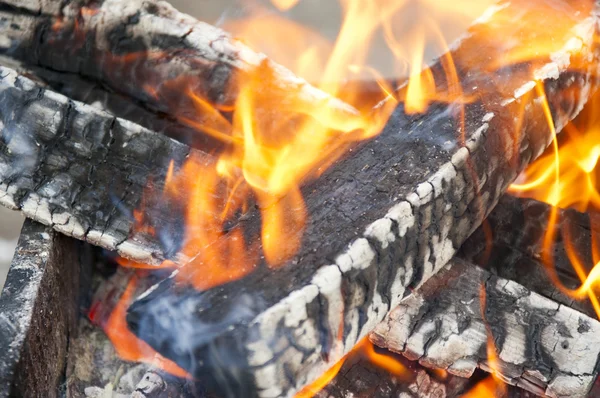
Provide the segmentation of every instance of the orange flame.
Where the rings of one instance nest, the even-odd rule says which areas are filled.
[[[568,124],[565,128],[560,141],[555,138],[551,149],[528,167],[517,183],[510,186],[510,192],[515,195],[536,199],[552,205],[546,232],[543,237],[543,247],[542,258],[552,282],[564,293],[578,300],[589,298],[600,319],[600,304],[596,295],[597,285],[600,280],[600,258],[596,244],[592,245],[594,251],[592,255],[596,264],[589,272],[570,237],[569,229],[565,228],[562,232],[566,252],[571,263],[582,284],[578,289],[569,289],[561,282],[554,267],[553,249],[558,231],[559,214],[557,208],[573,208],[581,212],[600,209],[599,176],[598,161],[600,157],[600,119],[597,110],[600,105],[600,97],[595,95],[575,123]],[[596,232],[592,229],[592,242],[596,242]],[[546,104],[545,112],[551,123],[549,109]]]
[[[188,373],[173,362],[163,357],[159,354],[146,343],[139,339],[128,329],[126,321],[126,311],[130,303],[136,287],[136,277],[132,277],[126,289],[121,298],[115,307],[104,328],[105,332],[111,341],[119,357],[127,361],[146,363],[160,368],[169,373],[181,378],[188,378],[192,377]]]
[[[503,396],[504,391],[505,387],[504,384],[500,383],[491,375],[478,382],[472,389],[471,389],[466,393],[460,396],[463,398],[487,398]]]
[[[485,285],[480,286],[480,306],[482,319],[485,321],[485,325],[487,336],[486,350],[487,356],[487,365],[489,366],[492,379],[494,383],[494,391],[499,392],[506,392],[506,387],[499,375],[502,375],[500,361],[497,351],[495,342],[492,330],[489,324],[487,323],[486,318],[487,298]]]
[[[161,197],[166,201],[185,204],[185,236],[176,259],[164,261],[162,268],[186,264],[177,277],[203,290],[241,278],[251,272],[263,255],[269,268],[277,268],[293,257],[300,246],[308,215],[301,191],[303,184],[317,177],[344,155],[352,145],[375,136],[380,133],[399,101],[403,102],[407,113],[423,113],[433,101],[454,101],[460,104],[472,100],[461,87],[455,62],[462,61],[461,68],[468,68],[470,60],[454,60],[449,52],[441,59],[444,87],[440,87],[439,77],[427,66],[424,47],[432,42],[442,51],[448,51],[446,41],[437,23],[423,16],[431,12],[438,15],[472,18],[493,1],[459,0],[448,2],[425,0],[417,2],[422,9],[412,29],[398,31],[399,21],[409,2],[402,0],[340,0],[344,19],[334,43],[325,38],[316,39],[314,46],[306,43],[321,36],[309,28],[291,22],[280,16],[261,16],[255,21],[236,21],[237,33],[251,45],[265,46],[275,60],[280,60],[301,76],[315,77],[314,84],[321,90],[350,105],[334,107],[328,97],[310,98],[297,86],[282,90],[277,68],[269,60],[236,75],[234,104],[214,104],[183,77],[160,83],[160,90],[150,84],[146,93],[159,103],[167,101],[164,90],[180,94],[197,111],[172,114],[178,121],[201,132],[222,144],[215,160],[193,155],[178,169],[170,163]],[[547,25],[532,24],[526,44],[537,49],[535,54],[526,54],[522,46],[508,46],[513,51],[498,63],[477,58],[477,62],[488,62],[490,70],[527,59],[547,59],[556,47],[543,40],[537,46],[536,33],[547,38]],[[407,85],[398,90],[385,78],[386,74],[371,65],[369,56],[374,38],[383,37],[396,67],[409,75]],[[361,346],[364,355],[390,371],[402,374],[406,369]],[[260,231],[243,230],[243,221],[248,217],[260,218]],[[151,234],[156,232],[146,226],[144,214],[137,212],[138,231]],[[362,81],[366,78],[378,82],[378,92],[367,94]],[[501,41],[497,26],[491,24],[488,40]],[[315,386],[334,376],[342,365],[337,364]],[[130,61],[140,56],[153,60],[161,54],[129,54]],[[273,1],[280,8],[293,7],[294,1]],[[572,21],[558,21],[560,31],[572,27]],[[121,260],[123,266],[145,268],[149,266]],[[274,31],[265,34],[266,25]],[[281,36],[287,38],[281,46]]]
[[[295,398],[310,398],[314,396],[332,381],[338,373],[346,360],[353,358],[364,358],[374,365],[402,379],[407,379],[413,375],[409,369],[400,362],[390,356],[377,352],[374,346],[366,336],[345,356],[323,374],[315,381],[296,394]]]
[[[186,210],[186,235],[177,261],[166,261],[161,267],[172,267],[175,263],[190,265],[179,274],[178,278],[191,280],[195,287],[202,290],[240,278],[253,270],[261,250],[269,267],[276,268],[283,264],[298,251],[308,214],[299,188],[307,181],[320,175],[355,143],[375,136],[380,132],[396,105],[394,100],[385,101],[374,111],[373,106],[386,98],[394,98],[394,89],[366,62],[370,44],[378,32],[384,32],[392,54],[399,56],[404,53],[392,27],[405,5],[404,0],[391,2],[355,0],[342,0],[344,18],[335,45],[320,39],[321,45],[300,51],[307,38],[318,37],[317,33],[277,16],[268,16],[269,28],[286,32],[285,37],[297,37],[299,45],[291,45],[299,62],[292,67],[305,74],[319,67],[319,88],[353,106],[343,110],[332,106],[329,99],[308,98],[296,89],[280,90],[278,74],[267,61],[237,78],[237,98],[232,109],[224,109],[189,89],[183,91],[199,115],[174,114],[181,122],[201,131],[226,144],[215,163],[195,158],[188,159],[178,172],[170,164],[162,196],[173,202],[184,202]],[[408,109],[423,111],[431,101],[451,100],[448,94],[438,93],[430,71],[421,72],[423,61],[421,48],[419,57],[415,57],[406,99]],[[260,239],[245,237],[238,220],[257,206],[261,221]],[[277,36],[260,34],[262,25],[251,20],[234,24],[250,37],[250,42],[265,43],[264,38]],[[359,83],[354,82],[358,74],[364,72],[377,78],[381,91],[376,94],[365,95]],[[431,22],[432,34],[421,28],[421,47],[426,44],[428,35],[443,43],[442,50],[447,49],[441,34]],[[445,64],[449,81],[458,84],[457,75],[450,58]],[[176,79],[162,83],[162,87],[185,88],[185,80]],[[137,217],[138,231],[145,233],[154,232]],[[149,95],[161,101],[161,92],[149,88]],[[143,264],[121,261],[125,266],[147,268]],[[279,44],[269,46],[269,50],[282,51],[283,47]],[[459,98],[462,92],[453,91],[452,100]],[[356,35],[356,26],[361,26],[360,35]],[[232,112],[231,117],[226,117],[224,112]],[[224,225],[238,225],[228,229]],[[264,22],[266,17],[262,16],[258,20]]]

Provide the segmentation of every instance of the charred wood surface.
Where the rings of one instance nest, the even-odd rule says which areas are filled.
[[[20,210],[27,216],[67,235],[119,252],[126,257],[152,262],[164,257],[160,245],[138,240],[132,234],[133,210],[138,208],[145,189],[152,183],[159,191],[171,161],[178,165],[195,151],[182,144],[90,106],[74,101],[37,85],[9,68],[0,68],[0,89],[2,136],[0,144],[0,203],[10,208]],[[165,217],[171,217],[167,224],[176,225],[175,215],[167,210]],[[177,231],[169,231],[176,237]]]
[[[394,354],[380,350],[384,354],[390,357],[390,361],[397,361],[405,367],[405,373],[401,375],[395,375],[384,369],[378,367],[367,359],[362,357],[350,358],[345,362],[336,376],[325,388],[315,395],[316,398],[331,398],[364,397],[385,398],[389,397],[412,398],[451,398],[458,397],[469,389],[472,382],[464,378],[428,370],[417,363],[413,362]]]
[[[577,300],[557,288],[556,283],[550,276],[549,270],[556,273],[559,282],[567,289],[577,289],[582,283],[574,269],[564,246],[568,239],[588,274],[595,264],[593,257],[593,247],[600,243],[600,215],[594,210],[586,214],[571,210],[557,209],[557,222],[554,227],[555,241],[552,248],[552,264],[546,265],[542,258],[544,251],[543,241],[548,225],[552,208],[548,205],[535,200],[504,195],[486,220],[491,236],[491,241],[483,228],[479,228],[464,244],[458,254],[460,258],[473,262],[497,276],[517,282],[526,288],[562,304],[577,310],[591,317],[597,316],[591,303],[587,298]]]
[[[459,259],[453,259],[445,268],[392,311],[385,322],[377,326],[370,339],[376,344],[399,353],[428,367],[446,369],[453,374],[469,377],[477,367],[496,373],[502,380],[540,395],[555,397],[586,397],[596,378],[598,371],[596,366],[600,352],[600,322],[573,309],[544,297],[515,282],[498,277],[472,264]]]
[[[260,266],[250,277],[204,292],[180,286],[174,289],[170,279],[152,289],[131,307],[128,319],[131,330],[167,357],[172,359],[200,379],[229,396],[289,396],[322,373],[376,326],[392,308],[445,265],[468,236],[477,227],[518,173],[550,143],[552,134],[543,116],[542,102],[527,65],[510,66],[492,72],[476,66],[507,51],[503,44],[496,46],[484,35],[489,25],[476,25],[452,53],[463,87],[479,97],[464,107],[464,125],[459,120],[460,106],[436,104],[424,115],[407,116],[400,106],[381,135],[354,151],[351,156],[337,163],[324,176],[304,189],[310,219],[299,254],[277,273]],[[562,38],[567,48],[532,73],[545,90],[558,131],[578,113],[596,87],[596,50],[592,42],[597,21],[594,16],[578,24],[570,37]],[[514,42],[528,41],[526,30],[518,28],[524,12],[533,12],[538,20],[564,11],[567,18],[578,13],[569,5],[561,12],[548,5],[547,15],[523,2],[512,2],[494,10],[512,23],[500,35],[514,34]],[[569,64],[576,65],[584,56],[586,68],[568,72]],[[439,75],[443,67],[439,62],[432,70]],[[579,51],[569,47],[580,42]],[[514,117],[524,110],[523,119]]]
[[[56,397],[64,375],[69,339],[75,335],[78,312],[77,301],[80,283],[80,266],[89,267],[85,246],[80,242],[57,233],[46,227],[28,219],[24,224],[19,241],[0,300],[0,397],[12,396],[27,397],[37,396]]]
[[[115,0],[98,1],[94,0],[41,0],[42,6],[15,7],[15,0],[0,2],[5,7],[0,16],[3,27],[0,37],[0,51],[56,71],[75,73],[92,78],[161,112],[194,120],[198,124],[204,124],[211,115],[202,113],[187,92],[193,93],[219,106],[231,106],[238,95],[240,80],[257,68],[262,70],[272,96],[280,99],[280,109],[286,109],[286,100],[291,92],[295,93],[294,100],[300,98],[310,107],[328,107],[336,110],[342,115],[352,117],[357,110],[313,86],[260,53],[254,51],[222,30],[179,12],[166,1],[132,0],[127,1]],[[215,144],[204,135],[195,135],[195,140],[206,149]],[[41,9],[40,13],[31,13],[35,9]]]
[[[194,141],[194,137],[198,135],[198,131],[177,122],[167,115],[147,109],[139,101],[113,91],[96,81],[86,78],[74,73],[60,72],[37,66],[28,65],[16,59],[0,55],[0,65],[14,70],[44,88],[55,91],[72,100],[78,101],[111,114],[119,118],[132,122],[155,132],[163,134],[180,142],[189,142]]]

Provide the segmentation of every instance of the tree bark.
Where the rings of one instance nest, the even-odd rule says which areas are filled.
[[[57,397],[64,373],[69,341],[75,333],[78,314],[78,300],[80,280],[80,267],[84,266],[89,267],[89,257],[84,246],[76,240],[63,236],[40,224],[27,220],[24,224],[20,238],[0,300],[0,337],[2,344],[0,355],[0,397],[19,396],[38,396]]]
[[[163,354],[226,396],[289,396],[321,374],[376,326],[392,308],[445,265],[468,236],[477,227],[518,173],[550,143],[552,137],[535,86],[543,83],[558,131],[580,111],[589,94],[595,91],[596,63],[588,61],[597,57],[593,42],[595,19],[580,23],[572,37],[556,38],[566,45],[562,58],[558,53],[534,71],[538,83],[532,81],[530,72],[521,64],[491,71],[485,67],[486,59],[495,59],[508,51],[504,43],[529,41],[524,25],[527,11],[538,19],[561,12],[548,5],[548,15],[530,7],[528,2],[512,2],[470,31],[468,36],[452,52],[463,88],[474,88],[480,99],[465,105],[464,125],[453,117],[458,105],[435,104],[424,116],[408,117],[400,107],[380,136],[353,151],[353,155],[337,163],[317,181],[306,186],[304,192],[310,217],[299,254],[276,273],[262,267],[243,279],[202,293],[179,285],[174,290],[171,278],[152,289],[130,308],[128,322],[134,332]],[[567,71],[566,58],[575,65],[583,54],[589,71]],[[487,29],[495,29],[503,43],[490,43]],[[582,43],[581,50],[567,50],[573,42]],[[441,61],[432,68],[437,77],[443,68]],[[520,110],[524,110],[523,123],[514,122]],[[569,18],[578,12],[563,10]],[[456,137],[465,132],[465,142]]]

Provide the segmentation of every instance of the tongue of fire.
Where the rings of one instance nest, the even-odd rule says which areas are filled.
[[[232,107],[212,103],[200,93],[187,89],[180,93],[191,100],[199,115],[172,114],[180,122],[224,143],[216,162],[191,157],[182,165],[171,164],[162,192],[148,193],[185,210],[185,235],[175,261],[167,260],[159,267],[169,268],[184,264],[176,278],[202,291],[238,279],[253,271],[257,258],[263,255],[269,267],[275,269],[295,254],[300,245],[307,215],[300,188],[303,184],[318,177],[356,143],[377,136],[400,101],[407,113],[423,113],[431,102],[468,103],[475,94],[463,92],[443,33],[455,27],[462,29],[495,1],[467,0],[441,2],[434,0],[340,0],[343,18],[336,40],[332,42],[312,29],[287,19],[280,13],[259,9],[247,18],[228,22],[226,27],[251,47],[261,51],[352,107],[352,113],[342,113],[317,101],[308,102],[292,89],[284,93],[274,87],[274,74],[268,65],[261,65],[237,78],[237,97]],[[600,205],[595,168],[600,151],[595,142],[595,128],[569,126],[564,142],[529,168],[520,182],[512,187],[513,192],[533,197],[558,206],[573,206],[580,210]],[[526,61],[533,71],[564,44],[553,40],[558,32],[567,32],[580,20],[574,15],[570,20],[555,18],[552,35],[546,34],[548,26],[539,26],[534,19],[528,24],[529,36],[536,39],[510,45],[512,50],[499,59],[490,59],[486,69],[491,71]],[[186,375],[179,367],[161,357],[126,330],[125,309],[134,285],[133,281],[105,328],[117,350],[125,359],[152,363],[179,376]],[[407,82],[397,88],[393,80],[371,63],[371,51],[374,40],[384,41],[394,62],[393,76],[408,76]],[[581,288],[569,293],[578,298],[589,295],[600,310],[592,290],[600,270],[586,276],[576,254],[572,251],[573,264],[584,282]],[[256,237],[248,234],[238,222],[251,207],[260,209],[262,229]],[[432,45],[440,53],[445,75],[441,84],[426,65],[425,50]],[[390,371],[402,375],[407,370],[369,349],[365,341],[353,353],[360,352]],[[301,397],[311,396],[333,378],[341,366],[341,361],[315,383],[299,393]],[[150,234],[157,233],[147,222],[143,205],[136,213],[137,229]],[[300,0],[271,0],[276,9],[283,12],[296,8]],[[498,28],[503,22],[501,16],[489,26],[489,40],[499,41]],[[121,259],[120,264],[125,267],[148,269],[158,268]],[[402,16],[409,11],[418,16],[409,25]],[[175,80],[161,83],[181,87],[186,83]],[[161,95],[151,87],[144,87],[149,96]],[[493,347],[492,343],[488,349],[493,364]],[[545,236],[550,246],[554,236]],[[594,253],[595,262],[600,260],[600,253]],[[592,0],[580,0],[591,6]]]

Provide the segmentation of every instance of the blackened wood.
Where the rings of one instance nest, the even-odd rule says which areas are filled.
[[[304,188],[310,218],[299,254],[276,273],[261,267],[244,279],[202,293],[179,285],[174,290],[172,279],[158,285],[131,307],[127,321],[134,332],[160,352],[227,396],[289,396],[318,376],[376,326],[404,297],[443,267],[488,212],[518,173],[547,147],[552,137],[527,63],[491,71],[484,65],[509,51],[505,44],[534,40],[527,31],[527,16],[542,22],[559,14],[567,18],[592,15],[589,9],[574,10],[570,2],[562,11],[543,1],[504,3],[489,19],[474,27],[452,53],[463,88],[478,98],[465,106],[464,125],[460,123],[458,104],[434,104],[425,115],[408,117],[400,106],[381,135],[352,152],[352,156],[337,163],[317,181]],[[539,64],[534,75],[545,89],[558,131],[578,113],[596,87],[597,54],[592,41],[597,22],[594,17],[578,24],[570,37],[555,38],[566,45],[565,49]],[[566,71],[570,63],[579,65],[580,55],[586,57],[585,67],[575,72]],[[497,29],[501,42],[491,41],[488,29]],[[525,109],[522,124],[514,117]],[[438,76],[442,67],[438,62],[432,69]],[[572,52],[573,43],[580,43],[580,49]],[[465,143],[461,142],[459,131],[465,133]]]
[[[375,365],[367,358],[359,356],[350,356],[341,368],[336,376],[328,385],[314,396],[318,398],[372,397],[377,398],[397,397],[406,398],[450,398],[457,397],[466,392],[469,385],[469,380],[461,377],[428,370],[415,362],[409,361],[399,355],[379,349],[380,354],[388,356],[390,361],[400,362],[407,372],[400,375],[395,375]]]
[[[573,309],[544,297],[515,282],[495,276],[473,264],[454,258],[443,270],[392,311],[384,322],[377,326],[370,339],[376,344],[399,353],[428,367],[446,369],[451,373],[468,377],[478,367],[495,373],[505,381],[538,394],[554,397],[586,397],[598,373],[597,365],[600,352],[600,322]],[[488,342],[492,342],[498,360],[488,356]]]
[[[149,110],[136,100],[111,90],[97,81],[91,80],[74,73],[60,72],[37,66],[27,65],[16,59],[0,55],[0,65],[12,69],[43,87],[57,92],[73,100],[81,102],[125,120],[132,122],[155,132],[163,134],[180,142],[193,142],[198,133],[198,131],[177,122],[167,115]]]
[[[0,142],[0,204],[20,210],[27,216],[67,235],[119,252],[124,256],[152,263],[160,262],[165,253],[157,240],[148,242],[135,237],[132,230],[134,221],[132,211],[137,208],[146,188],[151,184],[160,192],[170,163],[180,164],[190,155],[201,159],[204,155],[182,144],[90,106],[72,100],[39,86],[8,68],[0,68],[0,91],[2,138]],[[156,216],[173,236],[177,235],[179,219],[176,212],[167,209],[166,214]]]
[[[329,107],[345,117],[355,116],[357,110],[311,85],[282,66],[275,63],[263,54],[254,51],[222,30],[179,12],[165,1],[131,0],[127,1],[115,0],[46,0],[47,6],[60,7],[60,15],[34,14],[8,8],[0,14],[3,29],[0,33],[0,46],[6,53],[53,70],[76,73],[95,79],[117,91],[139,100],[153,108],[171,115],[193,120],[197,123],[206,124],[210,115],[199,111],[197,106],[186,92],[192,92],[215,104],[231,106],[237,97],[240,79],[260,66],[273,98],[281,98],[280,109],[285,112],[286,100],[291,92],[295,93],[294,101],[301,97],[309,107]],[[211,146],[209,139],[197,145]],[[197,135],[196,140],[208,136]],[[0,2],[11,4],[14,0]]]
[[[504,195],[486,220],[491,236],[482,227],[474,232],[461,248],[458,257],[477,264],[495,275],[512,280],[539,294],[593,317],[597,316],[592,304],[587,298],[576,299],[566,294],[556,287],[556,281],[551,278],[549,271],[554,270],[561,284],[568,289],[577,289],[582,283],[570,261],[565,248],[565,240],[569,240],[581,261],[585,272],[589,273],[595,264],[592,255],[594,242],[599,244],[600,234],[599,214],[594,210],[584,214],[571,209],[556,209],[557,222],[554,226],[554,242],[552,248],[552,263],[549,268],[543,261],[544,249],[543,240],[548,228],[551,206],[535,200]]]
[[[78,310],[78,299],[80,280],[80,269],[89,258],[85,254],[85,248],[82,243],[55,232],[51,229],[28,219],[23,227],[19,241],[0,300],[0,397],[16,396],[23,397],[37,396],[56,397],[64,376],[69,339],[74,336]]]

